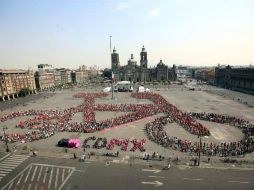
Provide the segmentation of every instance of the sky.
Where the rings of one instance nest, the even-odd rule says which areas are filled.
[[[57,68],[62,67],[77,69],[79,65],[96,66],[102,68],[111,67],[109,38],[112,34],[112,47],[115,47],[120,57],[120,65],[126,65],[131,53],[139,63],[141,50],[143,43],[148,53],[148,66],[155,66],[161,58],[166,65],[209,66],[215,66],[219,63],[227,65],[254,65],[254,0],[248,0],[123,0],[0,0],[0,69],[24,69],[31,68],[36,69],[37,65],[42,63],[50,64]]]

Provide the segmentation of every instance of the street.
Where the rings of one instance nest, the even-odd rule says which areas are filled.
[[[26,190],[47,189],[64,189],[68,190],[75,189],[93,189],[97,190],[120,189],[128,190],[151,189],[200,189],[213,190],[211,189],[250,190],[254,189],[254,170],[232,170],[226,169],[224,170],[193,168],[186,166],[173,166],[168,170],[163,170],[161,166],[151,166],[146,162],[142,162],[138,164],[125,163],[117,162],[116,160],[108,162],[102,161],[88,160],[84,162],[80,162],[76,159],[49,158],[43,157],[29,157],[22,155],[1,154],[0,161],[0,175],[1,179],[0,184],[1,190],[9,189],[22,189]]]

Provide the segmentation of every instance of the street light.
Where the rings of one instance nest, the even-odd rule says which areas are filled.
[[[7,136],[6,138],[5,130],[8,129],[6,125],[3,127],[4,136],[6,147],[6,152],[9,152],[8,141]]]
[[[199,167],[200,163],[201,151],[202,145],[201,138],[200,131],[198,137],[200,141],[199,143],[200,143],[199,150],[199,154],[198,157],[199,155],[198,164]]]

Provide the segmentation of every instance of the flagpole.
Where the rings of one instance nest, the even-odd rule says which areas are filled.
[[[114,83],[113,85],[114,81],[114,80],[113,76],[114,78],[113,69],[111,66],[112,71],[111,82],[112,83],[111,87],[112,95],[112,99],[114,99]],[[112,56],[111,53],[112,55],[111,41],[112,36],[110,34],[110,51],[111,63],[112,65]]]

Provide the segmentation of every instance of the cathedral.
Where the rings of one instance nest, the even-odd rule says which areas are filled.
[[[118,81],[129,81],[138,82],[159,81],[172,81],[176,80],[176,68],[174,64],[172,68],[170,68],[162,62],[162,60],[158,63],[156,67],[151,68],[148,68],[148,64],[147,53],[144,46],[143,46],[141,51],[140,54],[140,62],[139,66],[131,53],[131,55],[130,59],[128,61],[127,65],[123,66],[120,66],[119,58],[119,54],[116,51],[114,47],[113,52],[111,55],[111,68],[114,75],[115,80]]]

